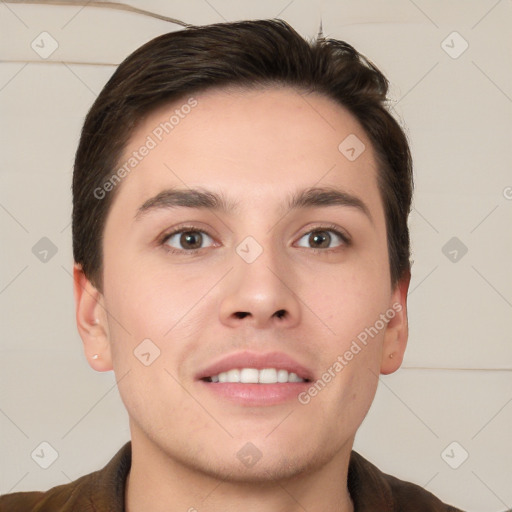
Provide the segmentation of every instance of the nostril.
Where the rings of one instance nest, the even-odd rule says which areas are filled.
[[[246,316],[250,314],[247,312],[236,312],[235,315],[237,318],[242,319],[246,317]]]
[[[278,311],[274,314],[279,318],[283,318],[286,314],[286,311],[282,309]]]

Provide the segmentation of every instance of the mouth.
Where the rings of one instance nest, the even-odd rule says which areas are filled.
[[[298,394],[307,387],[314,377],[312,372],[289,356],[281,352],[263,353],[258,353],[246,351],[229,355],[212,364],[197,374],[196,379],[206,389],[216,397],[243,406],[263,406],[280,404],[297,398]]]
[[[219,374],[201,378],[204,382],[221,383],[266,384],[310,382],[309,379],[300,377],[297,373],[288,371],[284,369],[272,368],[257,369],[257,368],[234,368],[227,371],[220,372]]]

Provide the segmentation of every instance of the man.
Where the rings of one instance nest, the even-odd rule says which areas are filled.
[[[179,511],[419,511],[455,511],[427,491],[385,474],[352,450],[355,435],[374,398],[379,374],[390,374],[400,368],[408,336],[406,300],[410,277],[408,218],[412,192],[412,164],[406,136],[385,108],[387,81],[377,68],[345,42],[321,39],[309,44],[284,22],[266,20],[195,27],[157,37],[130,55],[109,80],[87,116],[76,156],[73,183],[73,231],[76,320],[89,364],[98,371],[114,371],[130,420],[131,439],[103,470],[43,493],[17,493],[0,498],[1,510],[170,512]]]

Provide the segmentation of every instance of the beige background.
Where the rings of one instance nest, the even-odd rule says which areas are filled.
[[[394,111],[406,126],[411,140],[416,172],[416,196],[411,221],[414,255],[413,278],[409,302],[411,334],[403,370],[382,379],[373,407],[358,433],[355,448],[385,471],[420,484],[444,500],[472,512],[512,509],[512,268],[512,178],[510,149],[512,141],[512,1],[326,1],[320,4],[305,0],[239,1],[220,0],[132,1],[120,9],[102,2],[0,2],[0,117],[1,121],[0,220],[2,235],[0,298],[2,325],[0,368],[0,493],[47,488],[100,468],[129,437],[127,418],[111,372],[102,375],[88,368],[74,322],[71,272],[70,187],[73,158],[83,118],[99,91],[123,58],[149,39],[180,26],[150,15],[157,14],[196,24],[244,19],[282,17],[307,37],[316,35],[321,17],[325,35],[348,41],[372,59],[391,80]],[[49,443],[59,457],[45,470],[30,455],[44,442]],[[48,238],[58,251],[43,263],[32,251],[43,236]],[[39,54],[53,45],[59,45],[50,56]],[[130,6],[145,9],[148,13],[129,11]],[[445,246],[455,236],[455,245]]]

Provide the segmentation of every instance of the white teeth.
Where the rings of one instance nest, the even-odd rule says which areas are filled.
[[[272,368],[266,368],[268,369],[263,369],[259,371],[259,383],[264,383],[262,384],[271,383],[277,383],[277,370]]]
[[[241,374],[240,370],[236,369],[233,369],[227,372],[227,382],[240,382],[241,379],[240,372]]]
[[[277,373],[277,382],[282,383],[288,382],[288,371],[280,369]]]
[[[292,373],[289,374],[289,382],[301,382],[304,380],[297,376],[297,374],[292,372]]]
[[[295,382],[305,382],[305,380],[300,377],[295,373],[283,369],[267,368],[259,370],[254,368],[244,368],[242,369],[232,369],[230,370],[211,377],[211,381],[217,383],[252,383],[269,384]]]
[[[240,382],[243,383],[258,383],[259,379],[259,370],[251,368],[245,368],[240,371]]]

